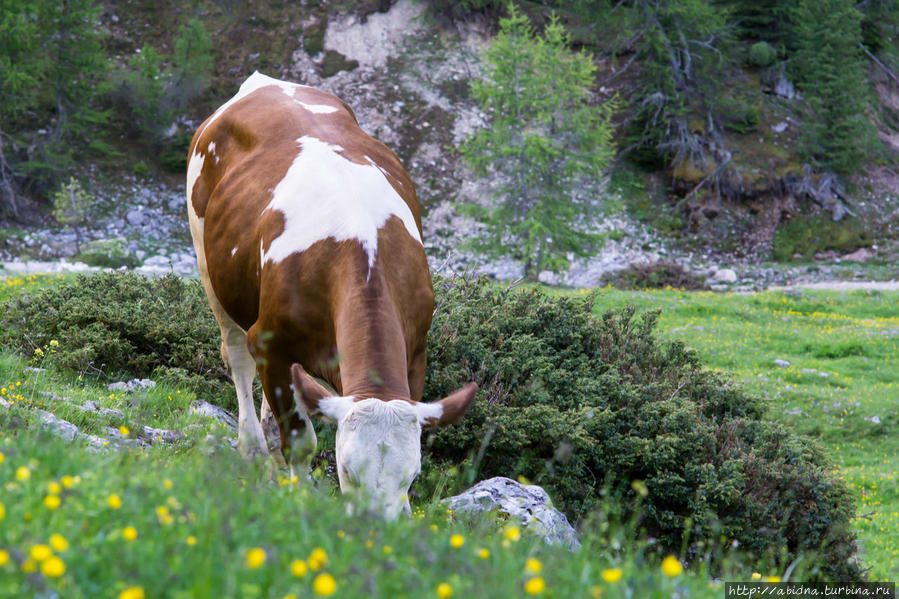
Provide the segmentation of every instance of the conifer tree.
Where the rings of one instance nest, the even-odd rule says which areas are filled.
[[[869,141],[872,137],[870,123],[864,113],[870,99],[863,55],[860,47],[861,37],[861,15],[855,8],[853,0],[800,0],[795,6],[793,16],[796,51],[793,61],[793,68],[801,92],[809,103],[810,115],[805,125],[805,144],[807,153],[818,166],[843,174],[852,173],[860,168],[866,156]]]
[[[596,246],[600,238],[587,230],[595,211],[591,192],[613,153],[610,118],[615,102],[593,107],[588,100],[596,68],[589,54],[569,50],[566,30],[553,15],[542,36],[536,35],[526,16],[510,3],[507,17],[500,20],[500,30],[484,57],[483,76],[472,84],[473,95],[489,120],[489,126],[463,143],[461,154],[478,175],[492,174],[495,184],[494,202],[487,206],[467,206],[467,211],[486,224],[486,234],[479,245],[494,255],[509,255],[524,260],[526,276],[533,279],[541,269],[559,269],[568,265],[567,254],[584,255]]]

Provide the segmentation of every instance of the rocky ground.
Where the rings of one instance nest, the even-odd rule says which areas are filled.
[[[304,49],[310,46],[302,36],[288,76],[294,80],[331,91],[353,106],[362,128],[395,149],[416,183],[423,206],[425,242],[433,271],[443,274],[486,273],[504,281],[523,276],[522,264],[513,260],[487,260],[459,247],[477,231],[479,224],[457,213],[457,202],[481,202],[491,193],[488,183],[476,180],[451,150],[485,121],[467,94],[468,81],[477,69],[477,57],[489,38],[486,28],[475,22],[453,29],[429,29],[422,6],[410,0],[398,0],[388,12],[366,15],[349,14],[327,21],[320,50],[310,56]],[[113,182],[96,181],[97,207],[79,245],[75,232],[56,226],[22,229],[0,229],[0,266],[8,272],[51,272],[127,266],[148,274],[171,272],[189,276],[198,274],[185,213],[183,186],[130,175]],[[540,273],[542,282],[577,287],[598,286],[604,274],[635,264],[672,261],[711,280],[715,288],[745,290],[807,282],[871,277],[873,271],[862,264],[883,258],[883,250],[862,250],[849,256],[823,255],[812,265],[794,266],[738,263],[731,257],[680,249],[647,226],[621,213],[602,219],[597,229],[611,233],[604,247],[592,257],[574,262],[567,273]],[[873,277],[892,277],[885,268]],[[303,32],[315,31],[314,23],[306,23]]]

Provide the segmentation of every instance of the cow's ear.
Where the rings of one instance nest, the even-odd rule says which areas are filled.
[[[455,424],[464,416],[474,399],[478,388],[477,384],[472,382],[439,401],[427,404],[417,404],[420,425],[426,428],[435,428]]]
[[[353,397],[345,397],[335,396],[327,391],[323,386],[305,372],[301,365],[295,363],[291,368],[291,374],[295,396],[300,407],[305,409],[310,416],[315,416],[338,423],[351,408],[354,402]]]
[[[331,396],[324,387],[307,374],[300,364],[296,363],[291,366],[291,375],[295,396],[301,407],[304,407],[311,416],[319,412],[319,403],[321,399]]]

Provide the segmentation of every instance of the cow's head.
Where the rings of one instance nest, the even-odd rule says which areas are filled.
[[[291,371],[296,398],[309,414],[337,423],[336,444],[337,469],[341,492],[352,495],[352,503],[391,518],[397,517],[401,511],[411,512],[408,499],[408,491],[421,466],[420,438],[423,427],[439,427],[455,423],[464,416],[475,396],[478,385],[471,383],[440,401],[426,404],[399,400],[383,401],[377,398],[366,398],[357,401],[355,397],[333,396],[307,374],[299,364],[294,364]]]

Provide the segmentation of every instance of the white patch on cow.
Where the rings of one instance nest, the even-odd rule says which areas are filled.
[[[329,105],[319,105],[309,104],[302,102],[298,100],[294,100],[305,109],[315,114],[329,114],[337,111],[339,109],[337,107]]]
[[[415,407],[419,423],[423,426],[436,423],[442,417],[444,410],[443,405],[439,403],[419,403],[415,404]]]
[[[191,157],[188,164],[186,179],[186,188],[188,203],[191,204],[193,190],[197,179],[198,179],[202,172],[205,161],[205,156],[195,149],[195,153]]]
[[[354,401],[354,397],[350,396],[333,396],[320,399],[318,403],[318,409],[322,415],[336,423],[340,421],[347,412],[352,408]]]
[[[410,236],[421,243],[421,236],[410,208],[391,185],[382,170],[373,164],[358,164],[340,155],[340,148],[313,137],[303,136],[298,141],[300,152],[274,190],[272,199],[262,214],[272,209],[282,212],[285,222],[282,234],[271,241],[268,250],[262,255],[262,264],[271,261],[278,263],[291,255],[305,250],[318,241],[330,238],[340,241],[352,239],[358,240],[369,257],[369,269],[374,265],[377,248],[378,231],[392,215],[400,218]]]
[[[268,86],[276,86],[281,88],[284,92],[292,97],[294,92],[297,87],[309,87],[279,80],[262,74],[256,71],[244,81],[235,95],[224,104],[218,108],[214,114],[210,117],[199,134],[202,136],[203,132],[216,120],[232,105],[260,88]]]
[[[421,434],[417,406],[403,400],[383,401],[374,397],[356,402],[346,402],[346,398],[326,398],[319,401],[319,408],[323,413],[326,408],[337,419],[337,433],[335,442],[338,476],[342,492],[353,496],[353,503],[372,510],[388,518],[394,518],[404,511],[409,513],[408,490],[421,468],[420,438]],[[322,404],[325,400],[329,404],[323,409]]]
[[[215,154],[215,142],[210,142],[208,146],[208,152],[214,156]]]
[[[236,246],[232,249],[231,254],[232,258],[237,252],[238,251],[238,247]]]

